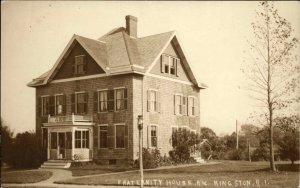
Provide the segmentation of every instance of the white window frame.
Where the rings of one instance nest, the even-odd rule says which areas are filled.
[[[187,102],[188,108],[187,115],[190,116],[195,117],[196,115],[196,107],[197,101],[196,103],[197,97],[193,96],[189,95],[191,96],[188,96],[188,102],[187,100],[188,104]],[[195,106],[191,107],[192,108],[194,108],[194,115],[192,112],[193,109],[191,109],[191,114],[188,112],[190,112],[190,104],[189,106],[190,102],[190,98],[193,98],[194,102],[193,100],[194,103],[192,104]]]
[[[75,114],[78,114],[77,103],[78,100],[77,97],[78,94],[87,94],[88,96],[88,92],[84,91],[77,91],[79,92],[75,92]],[[88,104],[88,98],[87,100],[87,106]]]
[[[188,115],[187,114],[187,104],[188,100],[187,102],[187,97],[180,93],[175,93],[174,96],[175,96],[174,103],[175,111],[175,115],[184,116]],[[179,96],[180,97],[180,101],[177,101],[177,97]],[[183,103],[183,98],[185,98],[185,106]],[[185,108],[185,113],[183,113],[184,111]],[[176,108],[179,107],[179,109]]]
[[[54,95],[55,101],[55,115],[61,115],[59,116],[65,115],[63,113],[59,114],[57,112],[57,101],[56,97],[59,96],[64,96],[64,94],[60,93],[61,94],[56,94]],[[61,107],[63,108],[63,106]],[[66,101],[65,100],[65,102],[66,102]],[[66,104],[65,103],[65,105],[66,105]],[[62,110],[63,110],[64,109],[62,109]]]
[[[163,53],[162,56],[165,56],[167,58],[168,72],[167,74],[174,75],[174,76],[178,76],[178,63],[180,63],[180,58],[167,54]],[[176,63],[174,65],[174,74],[171,74],[171,60],[172,62],[174,58]],[[163,72],[166,73],[165,70],[165,68],[166,64],[163,64],[162,69],[163,67]]]
[[[107,135],[107,144],[108,142],[108,126],[110,125],[106,124],[101,124],[99,125],[98,126],[98,149],[109,149],[108,145],[108,143],[106,148],[100,148],[100,127],[107,127],[107,131],[106,129]]]
[[[150,130],[148,132],[150,141],[148,142],[150,142],[149,147],[152,148],[158,148],[159,142],[158,135],[158,131],[159,133],[158,128],[159,126],[156,124],[151,124],[148,126]],[[156,146],[152,146],[152,134],[151,136],[152,127],[156,127]]]
[[[157,89],[154,89],[150,88],[149,90],[148,88],[149,95],[149,100],[147,97],[148,102],[150,106],[149,107],[149,112],[159,112],[159,102],[161,102],[157,100],[159,100],[158,97],[159,94]],[[151,96],[151,92],[155,92],[155,100],[153,101],[151,101],[151,97],[150,96]],[[151,109],[151,102],[154,102],[154,109]]]
[[[122,86],[123,87],[119,87],[113,88],[114,92],[114,112],[116,112],[123,111],[128,109],[128,90],[127,91],[127,98],[125,98],[124,97],[124,90],[127,89],[126,87]],[[123,90],[123,98],[122,100],[124,101],[126,99],[127,104],[127,108],[117,110],[117,90]]]
[[[97,113],[107,113],[108,111],[108,88],[104,88],[106,89],[98,89],[97,92]],[[107,94],[106,99],[107,97],[106,104],[106,109],[107,107],[106,111],[100,111],[101,106],[100,103],[100,92],[105,92],[106,90],[106,96]]]

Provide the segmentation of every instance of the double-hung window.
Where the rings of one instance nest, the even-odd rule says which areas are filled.
[[[75,133],[75,148],[89,148],[89,131],[83,130],[76,130]]]
[[[178,115],[187,115],[187,97],[177,94],[175,95],[174,96],[174,100],[175,114]]]
[[[99,148],[108,148],[108,126],[106,125],[103,125],[99,126]]]
[[[74,75],[76,75],[85,74],[86,72],[86,56],[84,55],[78,55],[80,56],[75,56],[74,69]]]
[[[164,73],[165,73],[178,76],[178,66],[180,63],[180,59],[176,57],[165,54],[162,54],[161,59],[161,72]]]
[[[56,115],[61,115],[65,114],[65,95],[59,94],[61,95],[55,95],[55,109]]]
[[[188,115],[191,116],[196,116],[196,98],[194,97],[188,97]]]
[[[72,108],[72,112],[76,114],[86,114],[88,109],[88,94],[85,92],[77,92],[79,93],[72,94],[71,97]]]
[[[42,97],[42,115],[44,116],[49,114],[49,98],[51,97]]]
[[[115,125],[115,140],[116,138],[115,147],[118,148],[127,148],[128,146],[128,126],[124,125]]]
[[[54,96],[45,96],[41,98],[41,104],[42,116],[53,115],[55,115],[55,100]]]
[[[151,147],[157,147],[157,126],[151,126]]]
[[[127,90],[126,88],[122,88],[120,89],[116,89],[115,91],[116,101],[115,110],[117,111],[127,109]]]
[[[158,91],[154,90],[150,90],[152,89],[148,90],[147,97],[147,111],[152,112],[159,112],[160,110],[160,95]]]
[[[108,109],[108,90],[103,90],[101,91],[96,91],[94,94],[94,112],[106,112]]]

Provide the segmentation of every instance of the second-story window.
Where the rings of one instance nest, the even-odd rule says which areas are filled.
[[[127,109],[127,89],[125,88],[121,88],[123,89],[117,89],[115,90],[116,100],[116,106],[115,110],[117,111]]]
[[[160,110],[160,96],[158,91],[154,90],[150,90],[152,89],[148,90],[147,97],[147,111],[152,112],[159,112]]]
[[[107,105],[108,101],[108,96],[107,98],[108,90],[104,90],[102,91],[96,91],[94,94],[94,112],[106,112],[108,109]]]
[[[162,53],[161,60],[161,72],[164,73],[165,73],[178,76],[178,64],[180,64],[180,59],[177,58],[169,55],[163,54]]]
[[[188,115],[191,116],[195,116],[196,114],[196,99],[193,97],[188,97]]]
[[[85,74],[86,72],[86,56],[84,55],[78,55],[80,56],[75,56],[74,69],[74,75],[76,75]]]
[[[175,95],[174,98],[174,102],[175,114],[178,115],[187,115],[187,98],[181,95]]]
[[[42,110],[42,116],[53,115],[55,115],[55,100],[54,96],[44,96],[46,97],[42,97],[41,100],[42,106],[41,104],[42,108],[41,106]]]
[[[61,115],[65,114],[65,95],[56,95],[55,98],[55,114],[57,115]]]
[[[80,92],[82,93],[76,93],[71,95],[72,108],[72,112],[76,114],[86,114],[88,109],[88,94],[84,92]]]

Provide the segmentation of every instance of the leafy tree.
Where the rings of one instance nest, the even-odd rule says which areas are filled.
[[[13,141],[13,133],[10,129],[6,124],[2,118],[1,119],[1,154],[2,158],[1,163],[2,165],[3,162],[8,163],[11,158],[12,145]]]
[[[22,133],[18,133],[15,138],[11,148],[11,157],[9,161],[8,162],[9,165],[15,168],[29,168],[36,167],[40,166],[45,159],[44,158],[42,152],[42,150],[38,141],[37,138],[36,134],[32,132],[26,132]]]
[[[264,1],[259,3],[260,10],[256,12],[256,20],[252,24],[254,39],[250,43],[250,55],[253,63],[243,69],[243,71],[249,80],[249,87],[247,88],[252,94],[252,98],[259,102],[262,110],[261,116],[265,118],[263,124],[269,127],[270,164],[271,169],[274,171],[276,170],[274,162],[274,146],[273,134],[274,120],[277,111],[291,106],[292,103],[299,102],[299,97],[297,97],[295,93],[299,80],[300,65],[294,62],[296,58],[293,54],[293,52],[296,48],[299,40],[293,36],[293,30],[291,24],[284,18],[279,15],[278,10],[274,7],[273,2]]]
[[[283,137],[279,142],[280,149],[279,149],[281,157],[284,159],[290,159],[293,165],[295,161],[300,159],[300,149],[299,151],[300,145],[300,141],[299,137],[300,133],[299,131],[300,123],[300,117],[298,116],[290,116],[292,117],[287,117],[279,118],[275,119],[276,124],[280,129],[282,131]]]

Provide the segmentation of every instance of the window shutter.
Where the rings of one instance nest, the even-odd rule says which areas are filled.
[[[111,149],[115,148],[115,126],[111,125],[113,126],[108,126],[108,148],[112,148]]]
[[[174,95],[174,114],[177,115],[177,108],[176,95]]]
[[[93,96],[94,102],[93,109],[94,113],[97,113],[98,111],[98,105],[99,107],[98,103],[99,99],[98,98],[98,91],[95,91],[94,94],[94,98]]]
[[[49,99],[49,107],[48,105],[49,109],[49,114],[51,115],[55,115],[55,96],[50,96]]]
[[[84,106],[84,113],[88,113],[88,93],[84,93],[84,103],[85,101]]]
[[[150,90],[147,90],[147,110],[149,113],[150,109]]]
[[[42,111],[42,97],[38,97],[37,100],[37,109],[38,111],[37,116],[43,116]]]
[[[165,60],[165,56],[163,53],[161,56],[161,73],[164,73],[164,68]]]
[[[76,58],[74,56],[74,60],[72,66],[72,70],[74,76],[76,73]]]
[[[127,100],[128,102],[127,97],[128,99],[127,94],[127,88],[125,88],[124,91],[124,109],[127,109]]]
[[[188,114],[187,115],[191,116],[192,114],[192,104],[191,106],[192,99],[193,98],[189,97],[186,99],[188,100],[187,103]]]
[[[75,109],[75,94],[71,94],[71,112],[75,114],[76,114]]]
[[[124,147],[127,148],[128,148],[129,143],[127,142],[129,141],[128,136],[129,138],[128,133],[128,125],[126,125],[124,126],[125,130],[124,141]]]
[[[179,76],[178,73],[178,66],[180,63],[180,59],[176,59],[175,68],[175,73],[177,77]]]
[[[161,112],[161,99],[160,92],[157,92],[157,106],[158,112]]]
[[[108,111],[114,111],[114,90],[108,90]]]

